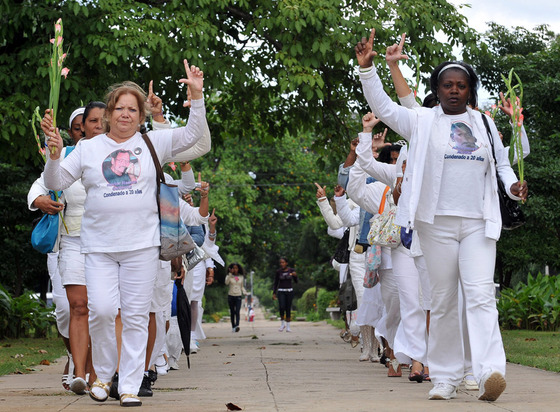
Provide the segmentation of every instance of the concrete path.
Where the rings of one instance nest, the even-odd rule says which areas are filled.
[[[186,368],[186,358],[182,357],[179,369],[159,378],[154,387],[154,397],[143,399],[142,411],[167,411],[226,412],[226,403],[236,404],[245,411],[266,412],[296,412],[423,411],[532,411],[560,411],[560,374],[509,364],[507,372],[507,389],[495,403],[477,401],[477,392],[470,392],[460,389],[456,399],[448,401],[428,401],[427,394],[432,385],[428,383],[417,384],[408,381],[405,370],[402,378],[388,378],[386,368],[379,364],[357,362],[360,351],[343,342],[339,336],[339,331],[324,322],[313,323],[293,322],[292,333],[278,332],[279,322],[266,321],[259,311],[254,323],[242,321],[240,333],[232,333],[228,323],[206,324],[205,331],[208,337],[197,354],[191,355],[191,370]],[[43,367],[42,371],[26,375],[0,376],[0,411],[104,411],[121,410],[117,401],[111,399],[103,403],[96,403],[87,396],[78,396],[64,392],[59,383],[65,360],[61,358],[58,363]]]

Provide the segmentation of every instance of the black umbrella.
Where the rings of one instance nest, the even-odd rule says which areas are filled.
[[[187,356],[187,365],[190,370],[190,351],[191,329],[191,313],[189,300],[180,279],[175,280],[175,284],[177,291],[176,302],[177,316],[177,320],[185,353]]]

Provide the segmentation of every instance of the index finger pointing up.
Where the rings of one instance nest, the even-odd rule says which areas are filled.
[[[372,28],[368,43],[373,46],[375,35],[375,28]]]
[[[404,46],[406,35],[406,33],[403,33],[401,37],[401,40],[399,44],[399,48],[402,52],[402,50]]]
[[[149,84],[149,94],[148,94],[149,96],[153,95],[153,80],[151,80]]]
[[[187,79],[189,78],[190,68],[189,70],[189,65],[187,59],[184,59],[184,63]]]

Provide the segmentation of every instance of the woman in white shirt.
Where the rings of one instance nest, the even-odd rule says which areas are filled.
[[[501,232],[501,220],[497,191],[496,172],[498,171],[511,199],[525,199],[527,195],[527,183],[518,181],[510,166],[493,122],[489,121],[496,153],[497,167],[495,165],[486,129],[480,113],[472,111],[468,105],[476,106],[478,79],[471,67],[463,63],[446,62],[435,69],[431,78],[432,92],[438,97],[440,105],[434,108],[407,109],[392,101],[386,94],[372,62],[377,53],[373,51],[374,29],[369,39],[364,38],[355,47],[364,93],[372,111],[387,125],[411,143],[396,223],[418,231],[430,278],[432,302],[428,351],[430,373],[434,386],[429,395],[429,399],[449,399],[456,396],[456,388],[463,378],[463,356],[457,306],[458,280],[462,284],[466,301],[467,320],[469,327],[474,372],[480,388],[479,400],[497,400],[505,388],[505,355],[499,329],[493,283],[496,242]],[[476,142],[468,148],[469,153],[460,153],[451,140],[451,128],[453,123],[463,123],[470,129]]]
[[[45,169],[45,184],[56,190],[64,189],[80,177],[86,189],[85,211],[82,219],[81,252],[85,254],[85,270],[90,312],[90,331],[93,348],[93,362],[98,378],[90,390],[91,399],[102,402],[107,399],[111,380],[117,366],[117,350],[114,330],[115,318],[120,306],[123,327],[118,389],[122,406],[142,405],[137,395],[143,376],[147,336],[148,316],[154,283],[159,261],[160,232],[156,194],[156,171],[152,157],[138,129],[145,119],[145,94],[140,87],[131,82],[126,82],[113,88],[107,96],[106,120],[110,131],[83,143],[66,158],[61,160],[62,139],[58,133],[50,133],[48,143],[50,154]],[[180,81],[189,85],[192,95],[191,111],[186,127],[147,133],[162,164],[178,153],[190,148],[202,137],[207,127],[202,89],[203,73],[198,67],[189,67],[185,59],[187,78]]]

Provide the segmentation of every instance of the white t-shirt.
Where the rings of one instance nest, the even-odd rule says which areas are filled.
[[[80,177],[87,193],[81,231],[82,253],[131,251],[160,245],[159,220],[156,195],[156,173],[153,159],[140,133],[137,133],[123,143],[118,143],[104,134],[95,137],[82,143],[66,158],[53,161],[49,158],[45,167],[44,177],[46,186],[55,190],[65,189]],[[190,116],[186,127],[169,130],[147,132],[161,164],[167,162],[172,156],[193,146],[201,137],[207,126],[203,99],[192,101]]]
[[[481,144],[482,140],[473,135],[474,129],[470,123],[468,113],[451,116],[451,127],[449,139],[444,156],[444,163],[439,196],[435,215],[459,216],[471,218],[483,218],[483,207],[485,176],[488,169],[489,161],[486,148]]]

